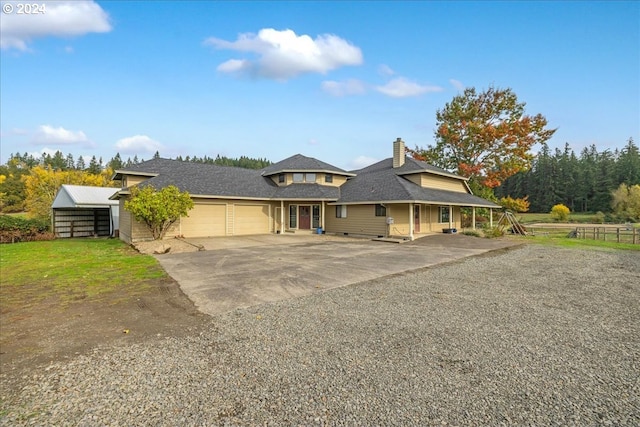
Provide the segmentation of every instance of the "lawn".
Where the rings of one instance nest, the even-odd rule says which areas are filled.
[[[555,222],[552,217],[550,213],[516,213],[515,216],[520,222],[524,224],[539,223],[548,223]],[[590,223],[594,222],[595,214],[591,213],[571,213],[569,217],[569,221],[573,223]]]
[[[147,291],[147,281],[167,276],[154,257],[140,254],[119,240],[113,239],[90,239],[60,239],[51,241],[29,242],[0,245],[0,289],[2,312],[21,305],[37,303],[45,299],[54,298],[64,305],[76,300],[88,298],[95,300],[106,294],[122,291],[129,296]]]

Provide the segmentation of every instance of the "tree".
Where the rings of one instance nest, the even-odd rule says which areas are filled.
[[[194,204],[188,192],[181,192],[176,186],[170,185],[158,191],[150,185],[141,188],[137,187],[133,187],[131,191],[131,198],[124,203],[124,209],[129,210],[136,220],[147,225],[153,236],[154,240],[162,239],[170,227],[182,216],[187,216],[189,210],[193,208]]]
[[[519,102],[513,90],[490,87],[482,93],[477,93],[475,88],[466,88],[463,94],[457,96],[441,110],[436,111],[437,129],[435,133],[435,146],[417,150],[429,162],[448,170],[455,170],[458,174],[470,178],[469,182],[472,190],[481,193],[483,188],[493,189],[507,178],[530,167],[533,156],[529,151],[535,144],[544,143],[554,134],[555,129],[547,129],[547,119],[540,114],[533,116],[525,115],[525,102]]]
[[[499,204],[504,208],[512,211],[521,213],[526,212],[529,210],[530,203],[527,201],[528,197],[520,198],[513,198],[509,196],[500,199]]]
[[[612,192],[612,207],[617,217],[625,221],[640,221],[640,185],[627,186],[626,184],[622,183],[618,188]]]

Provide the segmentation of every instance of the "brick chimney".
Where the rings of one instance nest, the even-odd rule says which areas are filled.
[[[405,162],[405,143],[400,139],[402,138],[397,138],[393,143],[393,168],[398,168],[402,166]]]

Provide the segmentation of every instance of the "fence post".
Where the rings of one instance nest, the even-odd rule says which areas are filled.
[[[620,243],[620,229],[618,226],[617,231],[617,243]]]

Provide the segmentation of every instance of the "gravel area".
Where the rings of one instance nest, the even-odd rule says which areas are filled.
[[[71,361],[50,366],[35,374],[15,399],[2,403],[0,425],[162,426],[243,425],[526,425],[640,425],[640,253],[633,251],[582,251],[531,245],[494,255],[470,258],[460,262],[332,290],[302,298],[237,311],[211,319],[209,331],[178,338],[165,336],[146,344],[101,348]]]

